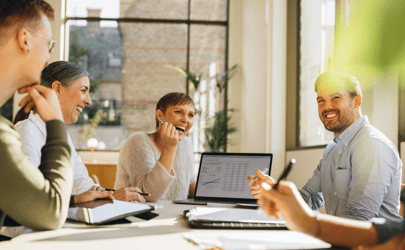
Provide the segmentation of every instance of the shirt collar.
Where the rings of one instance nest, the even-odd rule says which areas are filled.
[[[341,133],[338,137],[334,138],[334,141],[341,150],[343,150],[351,141],[360,129],[364,126],[369,124],[368,118],[367,116],[363,116],[358,119]]]
[[[28,119],[34,123],[40,130],[45,136],[46,134],[46,124],[38,114],[34,114],[31,110],[31,112]]]

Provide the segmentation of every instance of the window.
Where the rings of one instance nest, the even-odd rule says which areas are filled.
[[[90,73],[92,106],[84,108],[78,123],[67,127],[77,149],[87,149],[86,142],[91,136],[104,143],[106,149],[118,150],[130,135],[135,132],[152,132],[155,128],[155,109],[157,101],[164,95],[170,92],[184,92],[189,94],[195,102],[197,114],[194,119],[194,125],[189,135],[196,153],[207,150],[204,130],[210,125],[215,114],[226,107],[226,88],[220,91],[217,86],[217,76],[221,75],[227,67],[227,24],[228,0],[107,0],[101,1],[79,0],[67,0],[66,26],[69,60],[80,65]],[[197,88],[189,81],[167,65],[180,67],[200,76],[200,83]],[[100,119],[95,126],[89,125],[90,120]]]
[[[298,91],[299,99],[299,120],[298,129],[299,139],[298,146],[309,146],[325,144],[332,141],[334,134],[326,130],[319,118],[314,85],[316,79],[319,75],[327,70],[331,69],[333,57],[334,45],[335,6],[335,0],[300,0],[299,39],[300,40],[299,49],[299,87]]]

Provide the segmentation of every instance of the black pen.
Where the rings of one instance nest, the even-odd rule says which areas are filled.
[[[151,196],[151,194],[145,193],[137,193],[144,196]],[[107,189],[106,187],[105,191],[111,191],[115,192],[117,190],[113,189]]]
[[[273,189],[277,190],[277,188],[281,180],[286,178],[290,172],[292,168],[292,165],[296,163],[296,161],[293,157],[290,162],[288,166],[287,165],[287,169],[286,167],[283,172],[279,178],[277,182],[274,186]]]
[[[293,157],[290,162],[288,166],[284,170],[280,177],[279,178],[277,182],[274,186],[273,189],[277,190],[277,188],[281,180],[287,177],[290,172],[292,168],[292,165],[296,163],[296,161]],[[260,214],[263,210],[263,206],[267,203],[267,199],[265,199],[264,203],[261,205],[257,211],[257,214]],[[270,188],[270,186],[266,183],[262,183],[262,185],[265,184]],[[265,188],[266,187],[263,187],[267,190],[269,190]]]

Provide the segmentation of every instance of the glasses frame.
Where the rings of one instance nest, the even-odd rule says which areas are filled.
[[[50,55],[53,50],[56,42],[56,41],[52,39],[46,37],[42,35],[32,31],[30,31],[31,33],[35,35],[43,38],[49,41],[48,46],[48,50]]]

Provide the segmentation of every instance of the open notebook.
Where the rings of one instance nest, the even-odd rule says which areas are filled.
[[[121,219],[129,216],[138,215],[148,212],[154,209],[153,207],[144,204],[121,201],[117,200],[102,199],[78,204],[77,203],[74,207],[70,207],[68,213],[68,219],[76,221],[84,222],[88,224],[103,224]]]

